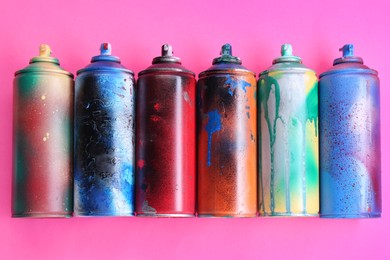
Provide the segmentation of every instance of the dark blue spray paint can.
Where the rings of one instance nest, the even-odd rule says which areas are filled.
[[[320,216],[327,218],[357,218],[380,217],[381,213],[381,175],[380,130],[380,101],[378,72],[363,65],[362,58],[354,56],[352,43],[341,47],[344,56],[335,60],[331,69],[320,75],[319,88],[320,156]]]
[[[111,55],[111,45],[104,42],[101,46],[101,54],[92,58],[91,64],[77,72],[78,76],[75,85],[75,202],[74,209],[75,215],[86,216],[130,216],[134,214],[134,202],[135,124],[134,116],[135,112],[135,97],[134,88],[135,84],[133,73],[120,64],[120,58]]]

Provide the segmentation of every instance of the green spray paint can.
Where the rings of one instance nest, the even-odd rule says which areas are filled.
[[[258,101],[259,111],[258,115],[259,131],[259,210],[261,216],[317,216],[319,208],[318,143],[318,83],[316,73],[302,64],[301,58],[293,56],[291,44],[283,44],[281,50],[282,56],[274,60],[272,66],[259,74],[258,89]]]
[[[16,72],[14,82],[13,109],[13,178],[12,217],[71,217],[73,210],[73,128],[74,90],[73,75],[59,66],[59,60],[51,56],[51,50],[48,45],[42,44],[39,49],[39,56],[33,57],[28,66]]]

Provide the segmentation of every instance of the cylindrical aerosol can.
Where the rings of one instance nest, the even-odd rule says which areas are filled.
[[[283,44],[281,50],[282,56],[274,60],[272,66],[259,75],[258,87],[260,140],[259,145],[259,209],[260,215],[267,216],[317,216],[319,211],[318,136],[318,82],[315,72],[303,65],[300,58],[292,55],[292,48],[290,44]]]
[[[195,74],[182,66],[179,58],[172,56],[172,47],[168,45],[162,45],[162,56],[153,59],[153,65],[140,72],[137,87],[137,146],[136,157],[137,161],[136,210],[137,216],[165,216],[178,217],[195,216],[195,186],[196,182],[195,173],[195,131],[195,89],[196,83]]]
[[[256,100],[256,81],[254,73],[242,66],[239,58],[232,56],[232,50],[230,44],[222,46],[221,56],[213,60],[213,66],[200,74],[197,89],[197,131],[198,153],[198,212],[199,216],[223,217],[255,217],[257,212],[257,156],[256,152],[257,132],[256,121],[257,117]]]
[[[363,64],[363,60],[353,55],[353,44],[347,44],[340,49],[343,53],[343,57],[334,60],[333,67],[329,70],[320,75],[319,88],[320,150],[320,216],[328,218],[353,218],[380,217],[381,213],[381,159],[380,136],[380,106],[379,79],[376,71],[369,68]]]
[[[104,42],[101,46],[101,54],[92,58],[91,64],[77,72],[78,76],[76,80],[75,117],[75,215],[86,216],[129,216],[134,215],[134,173],[135,153],[134,149],[135,139],[135,100],[133,72],[121,65],[119,58],[111,55],[111,45]]]
[[[58,59],[51,57],[51,51],[48,45],[40,45],[40,55],[31,59],[29,66],[15,73],[14,86],[14,132],[13,147],[14,151],[13,164],[13,200],[12,217],[71,217],[73,209],[73,123],[73,102],[74,92],[73,75],[60,67]]]

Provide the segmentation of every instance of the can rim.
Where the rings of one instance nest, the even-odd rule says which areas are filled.
[[[347,69],[334,70],[330,70],[322,73],[319,75],[319,78],[321,78],[328,75],[335,74],[340,74],[355,73],[359,73],[376,75],[377,77],[378,73],[379,72],[373,69],[352,68],[347,68]]]
[[[270,74],[268,73],[278,71],[283,72],[314,72],[312,73],[316,74],[316,71],[312,69],[305,67],[295,67],[291,68],[287,68],[269,69],[265,70],[259,73],[259,77],[264,76],[262,75]]]
[[[52,69],[48,69],[36,68],[37,69],[31,68],[25,68],[27,69],[23,69],[16,71],[14,75],[16,76],[20,74],[33,73],[53,73],[66,75],[70,77],[70,78],[74,78],[74,76],[72,73],[65,70]]]
[[[200,73],[198,77],[200,77],[198,78],[204,77],[208,75],[217,74],[250,74],[256,77],[256,74],[252,71],[245,69],[238,68],[236,69],[231,69],[229,70],[223,69],[207,70]]]
[[[134,72],[128,69],[123,68],[119,68],[115,67],[116,68],[106,67],[97,67],[99,68],[91,67],[88,67],[81,69],[77,71],[77,75],[80,75],[81,73],[93,71],[102,71],[119,72],[117,71],[128,73],[134,76]]]
[[[138,73],[138,76],[140,76],[156,72],[164,73],[165,71],[166,73],[173,72],[178,72],[184,74],[190,75],[194,77],[195,77],[195,73],[189,70],[185,70],[178,68],[172,68],[166,67],[164,68],[150,68],[143,70]]]

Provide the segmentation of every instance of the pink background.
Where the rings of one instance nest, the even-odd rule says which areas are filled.
[[[339,258],[349,259],[360,258],[390,258],[390,197],[389,122],[390,104],[389,99],[390,65],[389,54],[390,2],[386,0],[377,1],[341,0],[324,1],[286,0],[260,1],[253,0],[229,1],[188,1],[160,0],[153,3],[145,0],[122,1],[81,1],[71,0],[63,1],[1,0],[0,5],[0,84],[1,88],[0,103],[0,167],[0,259],[68,259],[79,258],[90,259],[187,258],[191,259],[208,258],[245,259],[274,258],[324,259]],[[160,54],[160,46],[164,43],[172,43],[176,55],[182,58],[183,65],[197,73],[209,67],[213,58],[218,55],[221,45],[227,42],[232,43],[234,54],[241,57],[245,66],[258,73],[268,67],[279,52],[281,43],[289,42],[293,44],[295,54],[301,56],[305,64],[320,73],[330,67],[333,59],[339,56],[338,48],[347,43],[354,43],[357,55],[364,58],[365,64],[378,70],[381,81],[382,123],[382,159],[383,215],[381,219],[363,220],[333,220],[296,218],[238,219],[167,219],[121,218],[25,219],[11,219],[11,147],[12,87],[13,73],[27,65],[30,58],[37,55],[39,43],[48,43],[64,68],[74,73],[89,63],[91,56],[98,54],[99,44],[104,41],[111,41],[114,55],[120,56],[123,64],[137,73],[151,64],[152,58]]]

